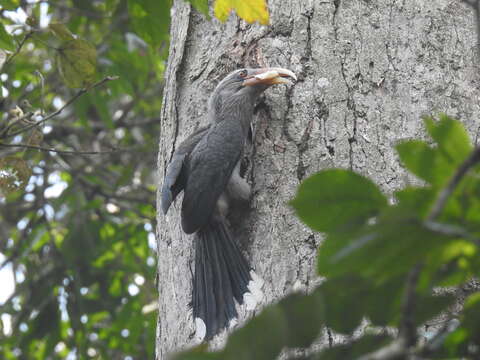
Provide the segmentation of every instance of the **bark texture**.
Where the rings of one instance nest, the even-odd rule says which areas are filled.
[[[308,289],[318,283],[315,274],[315,250],[321,238],[298,221],[287,204],[304,178],[319,170],[332,167],[349,168],[373,179],[388,194],[412,180],[401,167],[393,147],[401,139],[425,136],[421,115],[444,112],[463,120],[476,143],[480,129],[479,81],[476,52],[475,22],[471,10],[459,0],[321,0],[269,0],[271,26],[248,25],[233,16],[224,25],[216,20],[208,21],[182,1],[176,1],[172,10],[171,46],[166,75],[158,167],[161,180],[175,147],[196,128],[204,124],[208,97],[223,76],[234,69],[246,66],[280,66],[293,70],[299,79],[294,87],[277,86],[268,90],[256,108],[255,127],[251,149],[244,161],[245,173],[254,190],[251,208],[235,227],[246,255],[265,282],[264,289],[267,304],[277,300],[294,289]],[[157,359],[165,359],[167,353],[194,344],[194,326],[189,307],[193,266],[193,238],[182,233],[179,220],[180,198],[167,216],[158,215],[159,317],[157,339]],[[213,346],[220,347],[226,337],[224,333],[214,341]],[[253,314],[240,311],[242,322]]]

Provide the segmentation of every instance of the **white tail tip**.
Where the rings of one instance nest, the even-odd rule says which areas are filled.
[[[249,292],[245,293],[243,297],[247,310],[254,310],[258,304],[262,302],[264,298],[264,295],[261,289],[263,287],[264,281],[251,269],[250,274],[252,279],[248,285]]]
[[[202,319],[197,317],[195,320],[196,331],[195,336],[196,340],[200,342],[203,341],[206,335],[206,326],[203,320]]]

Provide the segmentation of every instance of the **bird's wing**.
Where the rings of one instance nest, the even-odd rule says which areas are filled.
[[[182,228],[187,234],[195,232],[207,224],[215,208],[218,199],[225,189],[235,166],[243,153],[244,139],[243,132],[239,124],[223,121],[211,126],[211,128],[194,149],[189,159],[188,174],[182,206]]]
[[[185,158],[189,156],[192,151],[206,133],[210,126],[210,125],[200,128],[181,143],[174,153],[171,161],[167,168],[166,174],[164,180],[161,193],[161,205],[163,213],[166,214],[170,206],[180,192],[184,189],[186,180],[185,171]]]

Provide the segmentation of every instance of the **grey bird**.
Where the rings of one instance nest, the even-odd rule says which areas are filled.
[[[290,84],[289,78],[296,80],[296,76],[292,71],[281,68],[238,69],[225,77],[217,86],[210,98],[208,109],[209,125],[200,128],[188,137],[176,150],[167,169],[162,188],[161,199],[162,211],[166,214],[170,206],[180,192],[184,191],[181,213],[181,222],[184,233],[195,234],[195,273],[193,279],[192,307],[196,325],[198,338],[209,340],[229,325],[230,321],[237,317],[235,300],[240,304],[244,303],[252,293],[259,292],[254,282],[257,278],[232,236],[227,217],[230,208],[240,201],[248,201],[250,197],[250,185],[240,176],[239,168],[252,119],[256,100],[261,93],[273,84]]]

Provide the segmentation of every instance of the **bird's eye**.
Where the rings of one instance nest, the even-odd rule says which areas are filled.
[[[239,77],[244,78],[246,77],[248,73],[246,69],[244,69],[240,71],[239,76]]]

